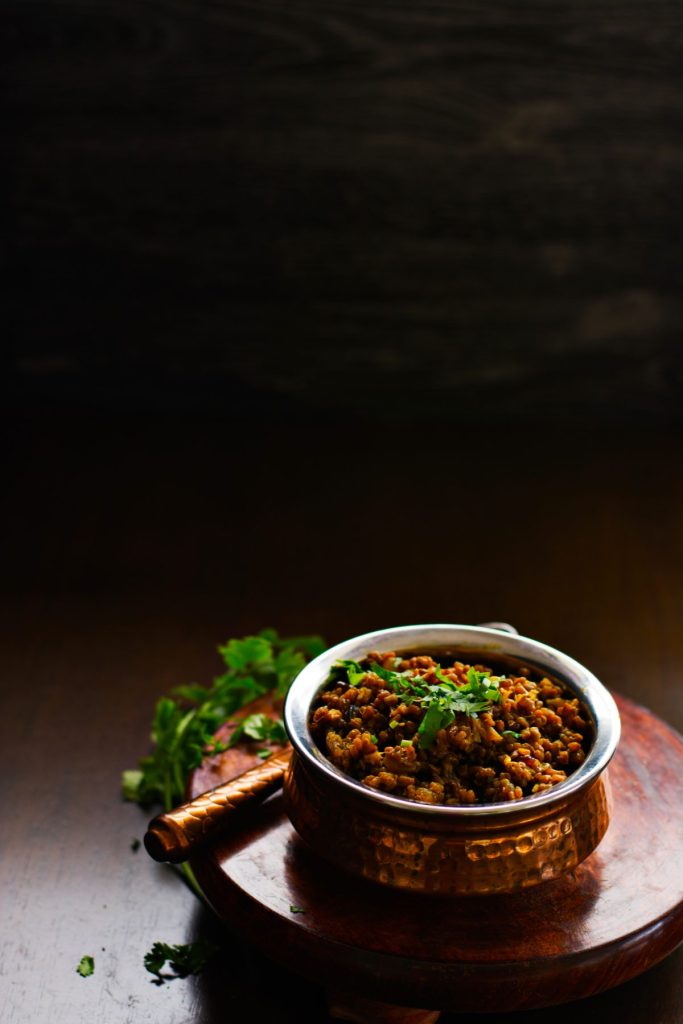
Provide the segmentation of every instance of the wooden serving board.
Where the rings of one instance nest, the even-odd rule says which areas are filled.
[[[608,834],[593,855],[571,874],[514,895],[444,898],[399,892],[339,872],[308,851],[289,823],[280,793],[253,810],[238,830],[221,838],[197,855],[191,864],[207,897],[217,913],[271,957],[330,989],[345,1019],[435,1020],[438,1014],[404,1017],[388,1008],[354,1012],[339,989],[392,1004],[471,1012],[531,1009],[589,996],[624,982],[657,963],[683,941],[683,738],[650,712],[623,698],[617,698],[623,726],[622,740],[610,769],[614,808]],[[227,764],[221,773],[214,761],[194,773],[190,788],[193,796],[250,765]]]

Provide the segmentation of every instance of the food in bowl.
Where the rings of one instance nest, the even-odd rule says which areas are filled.
[[[599,845],[609,824],[610,808],[608,766],[619,742],[620,724],[617,706],[608,691],[588,669],[564,653],[532,639],[496,628],[443,623],[391,627],[344,640],[309,663],[291,685],[284,708],[284,723],[294,751],[284,783],[285,806],[294,828],[312,850],[339,868],[384,885],[441,895],[513,892],[554,879],[575,868]],[[351,772],[351,752],[348,770],[333,763],[325,743],[327,725],[321,721],[314,734],[312,720],[325,697],[344,678],[337,672],[353,660],[363,671],[369,652],[393,652],[405,658],[429,656],[445,670],[457,659],[477,670],[488,666],[496,676],[559,682],[561,698],[578,699],[581,719],[590,721],[589,741],[582,745],[586,757],[578,767],[562,767],[568,780],[519,799],[469,804],[428,803],[372,787]],[[344,693],[361,680],[350,680],[347,672]],[[470,688],[477,701],[476,684]],[[528,677],[519,666],[530,668]]]
[[[392,651],[368,653],[362,660],[338,660],[312,706],[308,725],[318,746],[337,768],[370,788],[420,803],[458,806],[516,801],[546,791],[562,782],[584,762],[594,737],[589,713],[575,693],[557,680],[526,665],[487,665],[422,654],[402,656]]]

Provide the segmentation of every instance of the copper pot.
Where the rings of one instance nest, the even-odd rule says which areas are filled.
[[[370,633],[340,643],[309,663],[292,684],[283,715],[294,753],[284,782],[287,811],[296,831],[315,852],[340,868],[384,885],[430,893],[449,894],[511,892],[552,879],[576,867],[595,849],[607,830],[611,813],[606,769],[620,737],[620,720],[614,700],[599,680],[582,665],[555,649],[516,634],[511,627],[497,623],[498,628],[437,624],[398,627]],[[310,707],[337,659],[360,659],[372,650],[437,654],[449,652],[476,663],[508,661],[524,664],[562,681],[583,701],[592,721],[594,740],[585,761],[567,780],[547,791],[509,803],[455,807],[417,803],[369,788],[337,769],[313,741],[308,724]]]

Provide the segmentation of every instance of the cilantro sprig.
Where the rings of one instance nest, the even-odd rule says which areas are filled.
[[[157,702],[152,725],[151,738],[154,745],[151,754],[141,759],[137,768],[124,771],[121,778],[122,794],[125,799],[146,805],[160,802],[167,812],[183,801],[187,777],[207,754],[220,752],[244,738],[265,742],[282,742],[285,737],[283,724],[259,713],[246,716],[234,731],[228,744],[217,743],[214,738],[216,731],[238,710],[251,701],[270,693],[284,697],[293,680],[307,662],[325,649],[325,643],[318,635],[281,638],[275,629],[264,629],[258,634],[229,640],[218,648],[226,670],[208,686],[193,684],[179,686]],[[188,863],[178,865],[190,887],[200,899],[204,897]],[[256,752],[261,759],[270,755],[270,750],[262,748]]]
[[[193,943],[174,945],[159,941],[155,942],[151,948],[144,956],[144,965],[147,970],[156,976],[156,984],[160,985],[169,980],[186,977],[191,974],[197,974],[202,970],[210,958],[217,952],[219,947],[214,944],[204,940],[199,940]],[[172,973],[161,974],[167,963]]]
[[[417,732],[419,746],[425,750],[433,746],[438,732],[452,724],[458,712],[474,718],[480,713],[489,710],[493,703],[501,701],[500,678],[470,667],[467,674],[467,684],[458,684],[437,667],[434,672],[439,682],[435,684],[429,682],[415,670],[399,671],[388,669],[374,661],[364,670],[359,662],[339,661],[333,667],[335,671],[342,670],[346,672],[348,682],[353,686],[359,685],[368,672],[376,674],[395,692],[403,698],[420,705],[425,711]],[[395,720],[391,720],[388,726],[395,728]],[[400,658],[394,663],[400,666]]]
[[[226,669],[208,686],[193,684],[178,687],[157,702],[152,727],[153,752],[140,760],[138,768],[122,772],[122,790],[124,798],[143,804],[161,802],[167,812],[183,800],[187,777],[207,753],[218,752],[226,747],[215,743],[214,734],[238,709],[253,700],[270,692],[283,697],[293,680],[309,660],[326,649],[324,641],[318,635],[283,638],[273,629],[265,629],[256,635],[230,640],[218,648]],[[281,743],[285,737],[282,723],[261,714],[247,716],[232,734],[230,746],[244,738]]]

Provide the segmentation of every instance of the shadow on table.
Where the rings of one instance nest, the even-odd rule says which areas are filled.
[[[197,1003],[196,1024],[225,1024],[226,1020],[263,1022],[277,1020],[279,1024],[298,1024],[303,1020],[315,1024],[327,1024],[330,1020],[322,987],[285,969],[262,954],[233,931],[229,930],[205,907],[198,906],[193,923],[194,939],[202,938],[219,945],[219,952],[194,981]],[[578,1016],[583,1024],[599,1024],[614,1020],[622,1024],[681,1024],[663,1008],[680,1005],[683,1000],[683,946],[662,963],[622,986],[589,999],[552,1008],[553,1024],[575,1024]],[[545,1009],[509,1015],[501,1004],[500,1014],[443,1014],[441,1024],[496,1024],[504,1016],[504,1024],[547,1024],[549,1011]]]
[[[276,1021],[280,1024],[299,1024],[303,1019],[313,1024],[328,1022],[324,992],[320,987],[282,967],[262,954],[233,931],[229,930],[209,909],[198,905],[193,924],[194,939],[204,939],[219,945],[219,951],[194,981],[198,1006],[195,1024],[224,1024],[228,1021],[235,1022],[250,1021],[256,1024]]]

